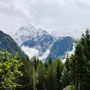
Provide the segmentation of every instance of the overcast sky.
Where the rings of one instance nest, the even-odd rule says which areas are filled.
[[[89,27],[90,23],[90,0],[0,0],[0,29],[7,30],[15,30],[24,25],[26,25],[30,23],[35,26],[43,28],[49,31],[50,32],[54,30],[60,30],[61,27],[67,28],[68,27],[73,27],[73,28],[77,26],[80,27]]]

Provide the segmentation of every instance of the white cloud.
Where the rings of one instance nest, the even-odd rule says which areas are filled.
[[[57,27],[56,29],[59,29],[61,27],[76,25],[82,25],[80,26],[86,25],[90,23],[90,11],[89,13],[90,9],[90,0],[0,0],[0,24],[1,28],[6,27],[8,29],[15,28],[20,26],[26,23],[30,23],[35,25],[38,26],[42,27],[49,30],[55,30],[52,28]]]
[[[31,48],[27,46],[22,46],[21,49],[28,55],[30,59],[34,56],[35,56],[44,62],[47,57],[50,53],[50,52],[49,48],[45,53],[44,52],[42,56],[39,56],[39,50],[35,49],[36,48]]]
[[[39,51],[33,48],[30,48],[26,46],[27,47],[23,46],[20,48],[28,55],[30,59],[34,56],[38,56]]]
[[[90,0],[79,0],[77,1],[87,5],[90,5]]]
[[[49,49],[44,53],[43,54],[41,57],[38,58],[41,60],[43,60],[43,63],[47,57],[50,53],[50,50]]]

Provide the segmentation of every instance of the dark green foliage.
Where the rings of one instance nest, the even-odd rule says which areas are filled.
[[[89,87],[90,89],[90,77],[89,79],[90,75],[90,37],[89,30],[87,30],[85,35],[83,34],[80,40],[77,42],[75,51],[74,55],[70,57],[70,72],[72,76],[71,75],[73,84],[74,85],[76,90],[88,90]]]
[[[69,65],[69,58],[67,53],[67,55],[65,65],[67,72],[71,71],[70,70]]]
[[[48,64],[51,65],[52,64],[52,60],[51,55],[48,61]]]
[[[41,63],[38,64],[37,72],[38,76],[37,77],[37,89],[40,90],[44,90],[46,87],[46,81],[47,83],[46,79],[47,81],[46,73],[45,69],[46,70],[43,64]]]
[[[71,77],[70,73],[70,69],[69,60],[68,53],[67,56],[64,69],[63,68],[62,79],[62,88],[64,88],[69,85],[70,85],[71,79],[70,75]]]
[[[33,73],[33,66],[31,61],[27,59],[29,58],[27,57],[28,58],[24,57],[21,57],[21,61],[25,64],[19,69],[23,72],[23,77],[20,77],[19,80],[20,84],[21,82],[22,87],[21,88],[17,87],[16,90],[33,90],[33,77],[32,79]]]
[[[48,63],[45,63],[44,65],[47,70],[48,68]]]
[[[58,63],[56,71],[56,75],[57,85],[57,90],[62,90],[62,86],[61,79],[62,75],[60,71],[60,67],[59,63]]]
[[[70,73],[66,71],[68,70],[64,67],[62,75],[62,80],[61,78],[62,82],[62,88],[64,88],[69,85],[70,85],[71,80],[72,82],[70,75]]]
[[[90,36],[89,31],[87,28],[86,33],[85,35],[84,33],[79,41],[77,41],[74,54],[70,56],[70,58],[67,57],[66,59],[65,66],[64,71],[63,69],[62,80],[62,87],[64,88],[69,85],[70,86],[72,86],[72,89],[70,90],[89,90],[90,86]]]
[[[57,90],[57,86],[56,77],[56,72],[53,64],[48,68],[47,81],[47,90]]]
[[[79,87],[83,90],[87,90],[87,88],[90,88],[90,85],[88,81],[90,76],[90,68],[89,70],[90,64],[86,64],[90,62],[90,51],[89,53],[90,49],[89,46],[90,48],[90,38],[89,31],[86,31],[86,35],[83,35],[81,39],[77,45],[76,47],[75,56],[74,65],[77,67],[73,68],[77,70],[75,71],[77,79],[76,81],[78,82],[76,83],[81,85],[78,85],[78,87],[79,89]]]

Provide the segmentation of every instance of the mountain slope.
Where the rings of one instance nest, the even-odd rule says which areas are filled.
[[[14,54],[15,52],[19,52],[22,56],[23,53],[17,44],[10,36],[6,34],[1,31],[0,32],[0,50],[3,51],[1,50],[6,50],[11,53]]]
[[[43,52],[45,52],[50,45],[51,45],[54,40],[54,38],[47,33],[43,31],[41,32],[44,34],[40,35],[39,36],[40,32],[38,32],[36,37],[31,37],[30,40],[25,41],[21,46],[24,46],[22,45],[27,46],[31,48],[35,48],[40,51]]]
[[[71,51],[73,48],[74,39],[68,36],[66,37],[60,38],[56,40],[56,41],[53,45],[50,50],[50,53],[48,57],[47,56],[47,60],[51,55],[52,59],[53,60],[54,60],[58,57],[60,57],[62,59],[66,58],[65,57],[66,52]]]
[[[26,25],[28,26],[23,26],[20,28],[19,29],[14,36],[15,41],[16,41],[23,51],[31,58],[33,56],[37,56],[39,59],[44,60],[48,59],[50,55],[51,56],[52,56],[53,61],[56,57],[61,57],[59,58],[63,59],[65,58],[65,54],[67,51],[71,51],[73,49],[73,45],[74,41],[73,38],[69,37],[65,36],[67,37],[64,37],[56,38],[51,35],[45,31],[41,29],[38,29],[31,25]]]
[[[45,38],[43,37],[44,35],[48,36],[49,35],[50,36],[47,32],[41,29],[38,29],[33,26],[29,24],[30,25],[24,26],[21,27],[21,29],[20,27],[16,33],[14,33],[13,37],[18,44],[19,46],[23,46],[21,45],[26,41],[34,39],[36,41],[40,40],[43,38],[41,37]]]

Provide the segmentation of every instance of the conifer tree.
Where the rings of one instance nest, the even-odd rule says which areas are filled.
[[[60,64],[58,63],[57,65],[56,74],[57,86],[57,90],[62,90],[62,81],[61,83],[62,72],[60,68]]]
[[[44,65],[41,63],[39,63],[37,67],[37,73],[36,71],[37,75],[37,88],[38,90],[42,90],[46,89],[46,73]]]
[[[52,60],[51,55],[48,61],[48,64],[51,65],[52,64]]]
[[[67,55],[65,65],[66,68],[67,70],[68,73],[70,71],[69,66],[69,58],[67,53]]]
[[[81,38],[78,42],[75,49],[75,52],[72,58],[71,65],[70,63],[71,68],[69,69],[71,69],[71,73],[75,73],[73,74],[75,78],[75,84],[74,82],[75,86],[75,89],[78,90],[88,90],[88,89],[90,86],[89,82],[90,80],[89,76],[90,78],[90,37],[89,30],[87,30],[85,35],[84,33]]]
[[[47,72],[48,72],[47,79],[47,90],[57,90],[57,85],[56,76],[56,72],[53,64],[51,65],[50,65]]]

